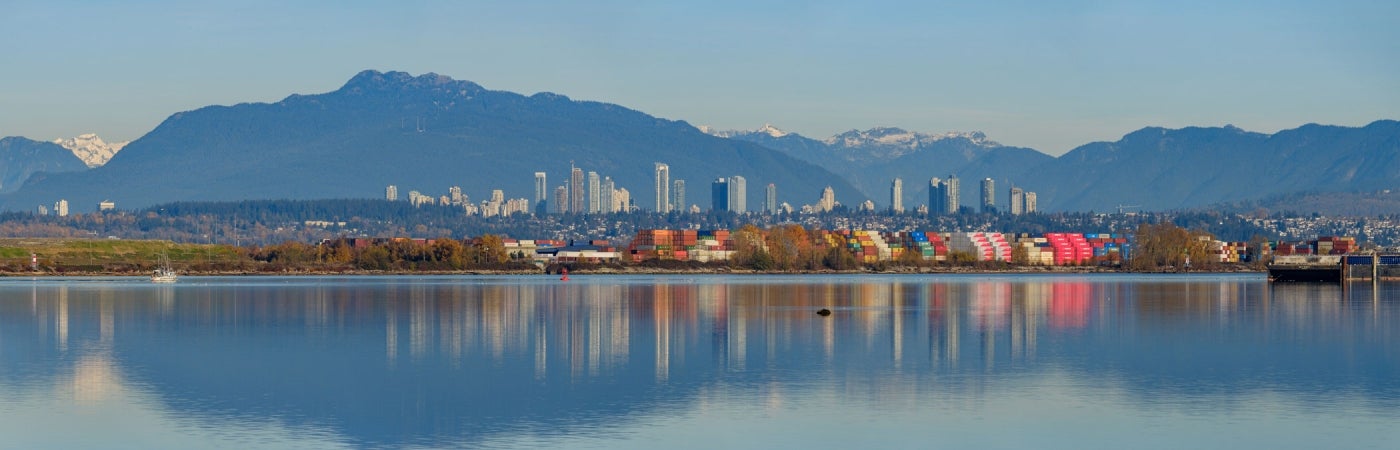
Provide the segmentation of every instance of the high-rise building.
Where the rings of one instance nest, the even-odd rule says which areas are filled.
[[[834,188],[828,186],[823,189],[818,205],[819,212],[828,212],[834,209],[836,203],[834,195]]]
[[[633,203],[629,191],[625,188],[618,188],[614,194],[615,210],[619,212],[628,213],[633,212]]]
[[[458,186],[451,186],[449,189],[448,202],[444,202],[444,204],[460,205],[465,202],[467,197],[463,194],[462,189]]]
[[[669,172],[669,166],[664,163],[657,162],[655,165],[655,180],[654,180],[656,212],[661,213],[667,213],[671,210],[669,202],[670,198],[669,189],[670,185]]]
[[[1025,202],[1025,213],[1029,214],[1037,212],[1037,204],[1036,206],[1037,197],[1035,192],[1024,192]]]
[[[893,213],[903,213],[904,209],[902,199],[903,194],[902,189],[902,180],[899,178],[895,178],[892,182],[890,190],[890,208]]]
[[[584,173],[581,168],[571,167],[571,172],[569,188],[569,212],[579,214],[586,212],[586,194],[584,190]]]
[[[712,211],[728,211],[729,187],[727,178],[721,177],[715,180],[712,184]]]
[[[673,210],[680,211],[685,211],[685,206],[686,202],[685,195],[685,181],[681,179],[676,179],[672,181],[670,205],[671,204]]]
[[[600,213],[603,209],[601,202],[601,188],[599,175],[593,171],[587,172],[587,186],[588,198],[587,211],[590,213]]]
[[[553,197],[554,211],[555,213],[562,214],[569,212],[568,189],[566,186],[559,186],[555,188]]]
[[[774,183],[769,183],[765,189],[765,197],[764,210],[769,213],[776,213],[778,210],[776,187]]]
[[[1020,215],[1024,213],[1025,201],[1025,197],[1022,189],[1018,187],[1010,187],[1009,196],[1009,213],[1012,215]]]
[[[389,201],[396,201],[398,198],[398,191],[396,185],[388,185],[386,188],[386,199]]]
[[[60,199],[54,206],[54,213],[59,217],[65,217],[69,215],[69,207],[68,202],[64,199]]]
[[[947,207],[946,202],[947,200],[946,187],[939,178],[935,177],[930,179],[928,189],[928,202],[927,211],[929,215],[941,215],[947,213]]]
[[[549,191],[548,189],[545,172],[534,172],[534,186],[535,190],[534,203],[534,208],[537,214],[545,214],[547,211],[547,203]]]
[[[729,178],[728,195],[728,205],[730,211],[742,213],[747,211],[747,207],[746,178],[737,175]]]
[[[993,178],[984,178],[981,182],[981,211],[985,213],[996,213],[994,183]]]
[[[945,187],[944,192],[946,196],[945,204],[947,208],[946,214],[955,214],[959,212],[960,208],[960,181],[954,174],[950,174],[944,182]]]
[[[614,195],[615,186],[613,180],[609,177],[605,176],[601,182],[600,191],[601,213],[610,213],[617,212],[618,210],[615,204]]]

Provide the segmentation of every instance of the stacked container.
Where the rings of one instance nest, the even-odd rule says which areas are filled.
[[[1026,263],[1032,265],[1055,265],[1055,252],[1049,241],[1046,237],[1033,237],[1028,234],[1018,234],[1015,238],[1015,244],[1023,249],[1026,255]]]
[[[978,261],[1010,261],[1011,248],[1009,244],[1001,233],[973,232],[950,233],[948,242],[951,250],[969,253]]]
[[[851,232],[850,237],[847,242],[849,248],[855,256],[857,260],[862,263],[874,263],[883,260],[890,260],[891,254],[888,246],[878,232],[874,232],[862,230],[856,230]]]
[[[921,259],[927,261],[946,261],[948,249],[943,240],[937,233],[928,233],[920,231],[902,232],[886,235],[894,258],[899,259],[903,253],[910,252],[918,254]]]
[[[1054,250],[1054,265],[1077,265],[1089,262],[1093,256],[1093,248],[1088,242],[1083,234],[1075,233],[1047,233],[1046,238]]]
[[[1227,242],[1218,240],[1211,243],[1210,250],[1212,254],[1218,261],[1226,263],[1238,263],[1246,259],[1246,243],[1240,242]]]
[[[1320,237],[1316,242],[1316,254],[1323,255],[1339,255],[1353,252],[1356,248],[1354,237]]]

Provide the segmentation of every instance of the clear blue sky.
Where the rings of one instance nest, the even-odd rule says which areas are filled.
[[[946,2],[810,1],[679,2],[409,1],[387,2],[185,1],[10,1],[0,2],[0,136],[18,135],[45,140],[95,131],[108,140],[136,139],[175,112],[216,104],[277,101],[290,94],[331,92],[362,69],[434,72],[477,82],[488,88],[528,94],[543,91],[624,105],[653,115],[724,128],[752,129],[768,123],[818,139],[853,128],[893,126],[928,132],[981,130],[1000,142],[1058,154],[1089,141],[1112,140],[1143,126],[1235,126],[1268,133],[1310,122],[1357,126],[1379,119],[1400,119],[1400,1],[1093,2],[1089,1]]]

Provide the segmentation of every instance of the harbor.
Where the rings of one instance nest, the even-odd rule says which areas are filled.
[[[1400,281],[1400,254],[1348,254],[1344,255],[1288,255],[1276,256],[1268,266],[1269,280],[1276,282],[1311,282],[1334,283]]]

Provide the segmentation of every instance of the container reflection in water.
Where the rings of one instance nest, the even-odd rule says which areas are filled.
[[[1400,352],[1394,349],[1398,291],[1389,285],[1268,285],[1260,276],[1108,276],[755,276],[575,277],[567,284],[552,277],[210,278],[161,287],[118,280],[0,280],[0,435],[26,447],[86,447],[111,442],[170,448],[222,445],[300,448],[332,446],[654,446],[658,441],[740,447],[878,445],[889,446],[1188,447],[1228,442],[1346,447],[1393,442],[1389,424],[1400,415]],[[1235,425],[1266,432],[1238,434]]]

